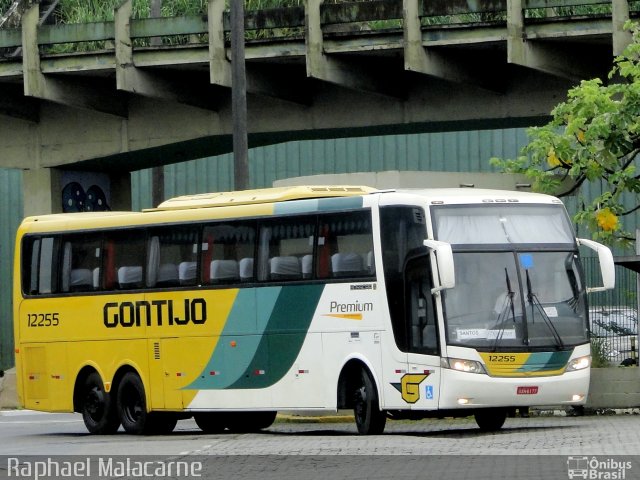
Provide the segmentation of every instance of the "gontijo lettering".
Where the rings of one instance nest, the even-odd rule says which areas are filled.
[[[186,325],[190,322],[194,324],[204,324],[207,319],[207,309],[206,302],[203,298],[185,299],[182,305],[172,300],[161,300],[128,302],[110,302],[105,304],[103,308],[103,317],[104,325],[108,328],[114,328],[118,326],[127,327],[138,327],[142,325],[150,326],[155,325],[159,326],[168,325]]]

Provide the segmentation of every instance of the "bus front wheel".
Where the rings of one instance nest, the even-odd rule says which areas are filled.
[[[138,375],[132,372],[127,372],[123,377],[119,385],[117,393],[117,401],[118,411],[122,425],[126,432],[132,434],[143,434],[147,432],[149,428],[149,414],[146,408],[146,400],[143,383]]]
[[[91,372],[84,381],[82,386],[81,405],[81,411],[84,423],[89,432],[95,434],[110,434],[114,433],[118,430],[120,423],[116,409],[110,394],[105,391],[103,383],[100,376],[97,372]]]
[[[363,369],[361,370],[360,379],[355,389],[354,408],[354,414],[357,428],[359,433],[363,435],[372,435],[381,434],[384,430],[386,422],[386,412],[379,409],[379,401],[376,386],[368,371]]]
[[[488,408],[486,409],[478,410],[474,416],[477,424],[482,431],[489,432],[500,430],[506,421],[507,413],[507,409],[501,408]]]

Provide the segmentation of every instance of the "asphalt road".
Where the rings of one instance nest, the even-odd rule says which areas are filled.
[[[488,434],[479,432],[473,419],[408,421],[388,422],[384,435],[365,437],[357,435],[355,424],[340,422],[316,423],[278,420],[272,427],[260,433],[250,434],[229,433],[206,435],[190,420],[181,421],[172,435],[140,437],[128,435],[121,431],[111,436],[88,435],[78,414],[46,414],[27,411],[1,411],[0,416],[0,478],[36,478],[31,471],[17,469],[15,462],[28,466],[38,458],[61,459],[134,459],[142,455],[155,461],[181,461],[201,464],[200,476],[193,471],[173,473],[170,478],[254,478],[261,480],[295,478],[475,478],[568,478],[568,467],[579,460],[591,462],[595,476],[580,477],[584,470],[577,471],[580,478],[640,478],[640,414],[631,414],[575,417],[547,416],[508,419],[502,431]],[[104,470],[108,478],[138,478],[135,474]],[[153,478],[167,478],[155,470]],[[8,459],[13,459],[13,469],[8,468]]]

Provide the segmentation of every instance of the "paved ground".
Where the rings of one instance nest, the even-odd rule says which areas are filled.
[[[47,414],[25,411],[0,411],[0,478],[35,478],[8,469],[8,459],[19,459],[21,465],[30,465],[36,455],[55,460],[62,459],[123,462],[142,458],[154,462],[182,462],[199,470],[171,478],[230,478],[264,480],[348,478],[361,479],[496,479],[567,479],[570,462],[596,462],[595,476],[585,478],[640,479],[640,414],[573,417],[553,416],[508,419],[504,429],[492,434],[480,433],[472,419],[459,419],[389,422],[383,435],[367,437],[357,436],[354,424],[341,422],[317,423],[280,420],[264,432],[255,434],[203,434],[191,420],[181,421],[173,435],[137,437],[120,432],[110,436],[88,435],[78,414]],[[106,472],[104,477],[123,478],[118,472]],[[151,478],[165,478],[167,475],[155,475]],[[138,477],[130,473],[126,478]]]
[[[121,432],[112,436],[95,436],[87,434],[80,416],[76,414],[48,414],[26,411],[0,411],[0,455],[29,454],[67,454],[71,445],[74,453],[85,455],[100,454],[176,454],[235,455],[239,454],[270,455],[458,455],[462,452],[481,455],[640,455],[640,415],[603,415],[578,417],[548,416],[507,419],[504,429],[495,433],[481,433],[472,419],[455,419],[388,422],[384,435],[366,437],[358,436],[354,423],[314,423],[278,420],[273,426],[261,433],[253,434],[227,433],[205,436],[191,420],[180,421],[173,435],[145,437],[134,437]]]

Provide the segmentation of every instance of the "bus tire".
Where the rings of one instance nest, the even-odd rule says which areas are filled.
[[[226,423],[230,431],[240,433],[245,433],[256,432],[271,426],[275,420],[277,412],[273,411],[261,412],[252,411],[254,412],[231,412],[227,414]]]
[[[81,405],[80,407],[84,423],[88,431],[93,434],[112,434],[116,432],[121,424],[111,394],[105,391],[103,382],[100,376],[97,372],[92,372],[87,376],[82,385],[81,400]]]
[[[370,374],[366,369],[362,369],[360,375],[360,381],[357,383],[354,394],[354,413],[356,425],[360,435],[373,435],[382,434],[386,424],[386,412],[379,409],[379,402],[377,390],[374,382]]]
[[[194,414],[194,419],[197,425],[204,433],[211,434],[222,433],[225,428],[225,414],[218,412],[203,412]]]
[[[144,434],[151,431],[151,418],[146,407],[146,398],[143,384],[139,376],[133,372],[127,372],[122,378],[118,387],[117,400],[118,413],[123,427],[127,433],[137,435]]]
[[[503,408],[488,408],[476,411],[474,415],[477,424],[481,431],[487,432],[491,432],[500,430],[506,421],[507,413],[507,409]]]
[[[253,417],[253,423],[256,429],[259,430],[265,429],[269,427],[273,424],[275,420],[277,415],[277,411],[270,411],[266,412],[253,412],[254,419]]]

